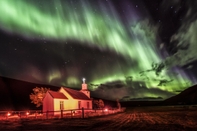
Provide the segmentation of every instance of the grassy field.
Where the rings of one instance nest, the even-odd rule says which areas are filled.
[[[170,106],[168,107],[139,107],[127,108],[125,112],[120,113],[106,116],[97,117],[81,119],[77,118],[77,119],[39,119],[29,119],[7,120],[0,120],[0,130],[5,131],[46,131],[44,130],[51,131],[75,131],[79,130],[100,131],[127,131],[125,130],[132,131],[139,131],[137,130],[146,131],[151,131],[155,130],[162,131],[186,131],[197,130],[197,107],[184,107]]]

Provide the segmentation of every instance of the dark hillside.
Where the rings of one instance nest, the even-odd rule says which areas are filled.
[[[163,101],[129,101],[121,102],[122,106],[128,107],[139,106],[158,106],[163,105],[161,106],[170,105],[190,105],[197,104],[197,85],[195,85],[193,86],[188,88],[183,91],[179,94],[169,98]]]
[[[170,98],[166,99],[163,103],[165,105],[188,105],[197,104],[197,85],[193,85],[195,86],[190,87],[183,91],[179,94]]]
[[[29,100],[29,95],[34,92],[31,90],[36,87],[44,87],[49,88],[56,91],[60,88],[58,87],[48,85],[32,83],[19,80],[4,77],[0,77],[0,110],[16,110],[33,109],[42,109],[40,108],[36,108],[34,104],[32,104],[30,98]]]

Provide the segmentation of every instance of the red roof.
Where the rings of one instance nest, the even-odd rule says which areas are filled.
[[[64,90],[67,91],[70,96],[75,99],[89,100],[92,100],[90,98],[83,93],[79,91],[68,88],[65,88],[64,86]]]
[[[59,92],[52,91],[48,91],[50,95],[54,98],[64,99],[68,99],[63,93]]]

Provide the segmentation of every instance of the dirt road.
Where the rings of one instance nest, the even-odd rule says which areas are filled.
[[[92,118],[80,119],[54,119],[44,120],[40,119],[36,120],[16,120],[0,121],[0,130],[9,131],[14,131],[12,130],[19,131],[30,131],[28,130],[43,131],[45,130],[50,131],[75,131],[79,130],[94,131],[140,131],[138,130],[145,131],[151,131],[155,130],[162,131],[181,131],[179,130],[186,131],[197,130],[197,110],[181,109],[176,109],[172,108],[172,110],[162,108],[148,107],[142,107],[138,108],[134,108],[128,109],[125,112],[117,114],[106,116]]]

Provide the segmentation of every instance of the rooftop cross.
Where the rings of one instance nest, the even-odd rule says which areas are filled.
[[[85,85],[85,80],[87,79],[83,78],[82,80]]]

